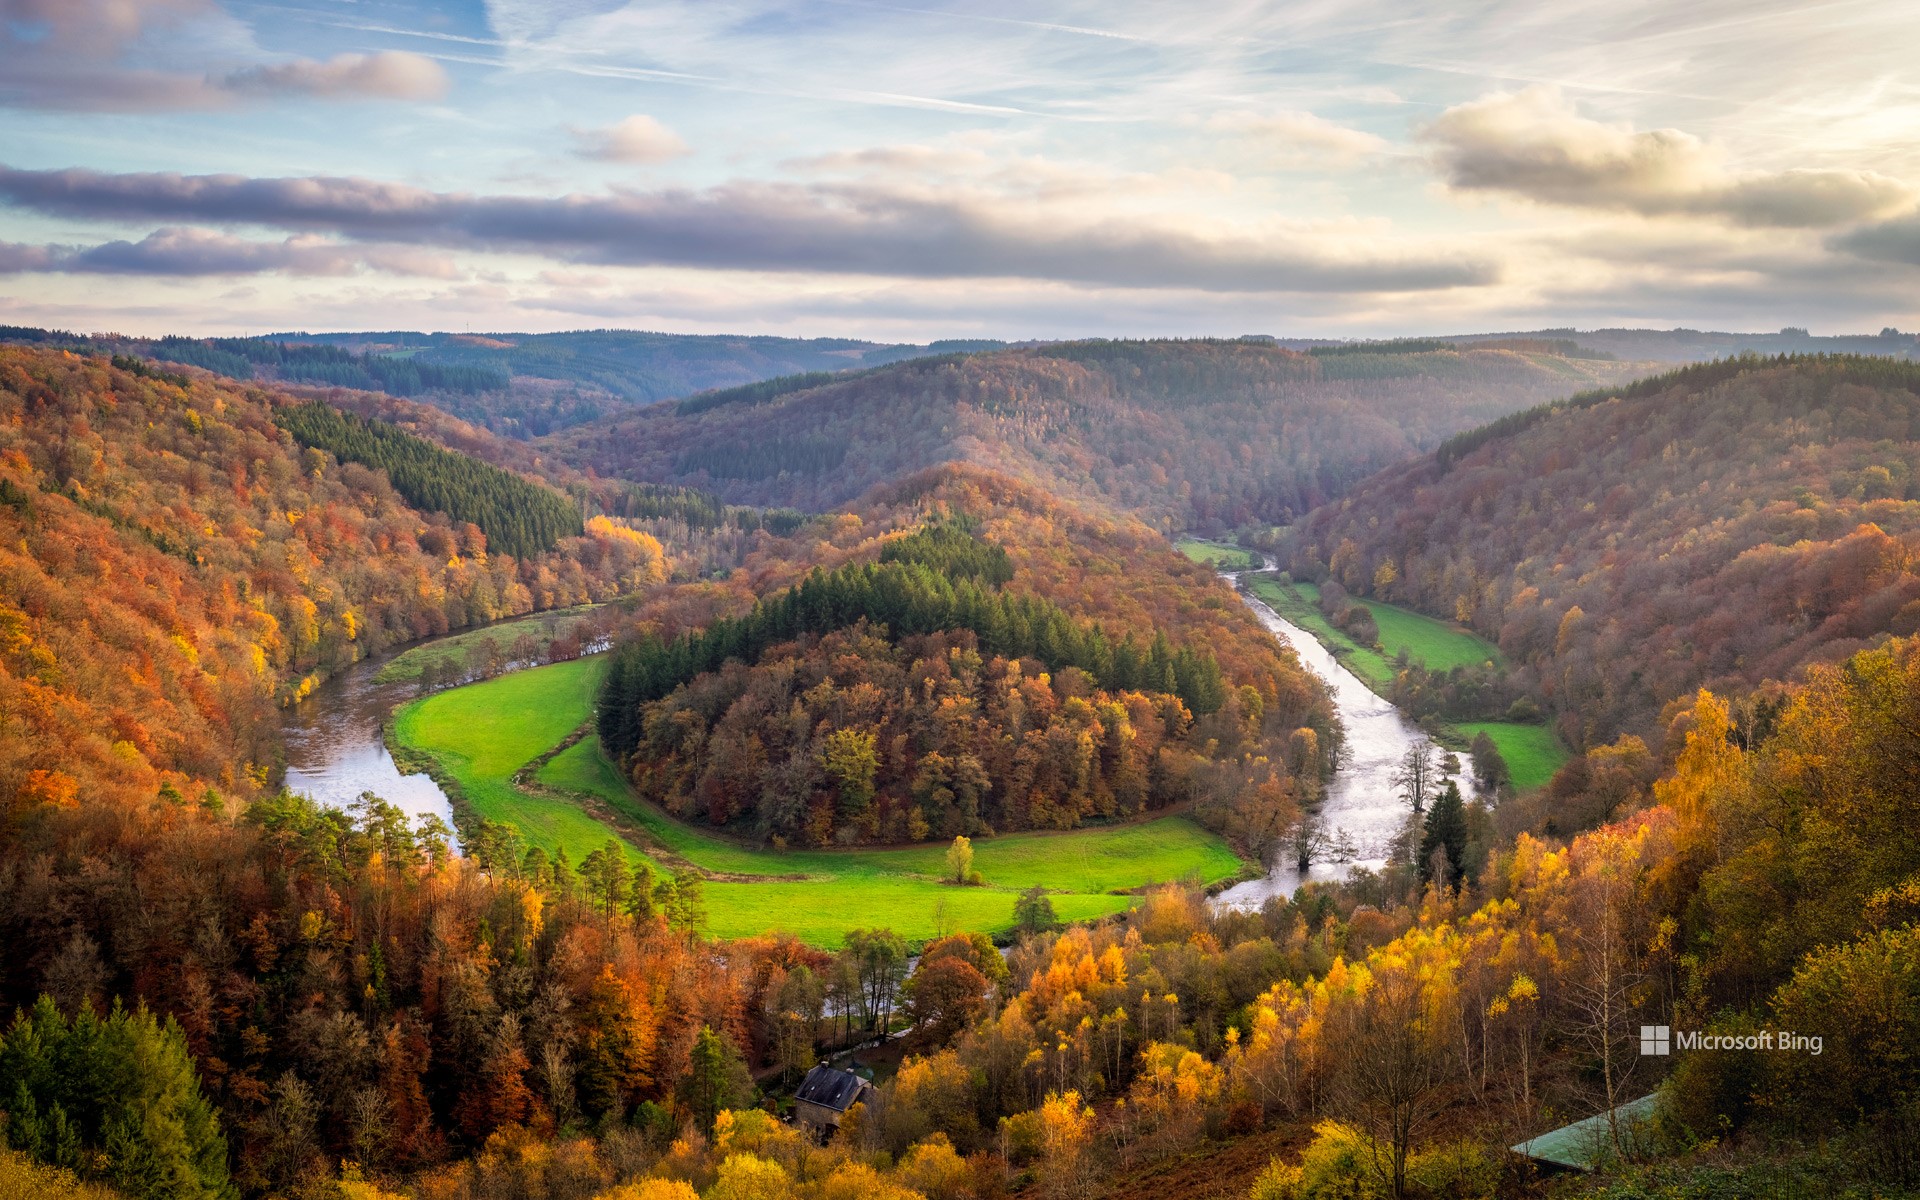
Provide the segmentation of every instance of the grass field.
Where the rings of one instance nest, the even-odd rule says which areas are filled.
[[[403,706],[395,717],[394,737],[403,747],[431,755],[458,786],[476,815],[517,825],[529,842],[551,850],[564,847],[575,864],[617,832],[578,808],[525,795],[509,782],[515,771],[566,737],[584,719],[605,660],[588,658],[515,673],[434,695]]]
[[[504,657],[521,635],[531,635],[542,650],[571,619],[593,611],[594,605],[583,606],[543,613],[435,640],[403,652],[384,665],[375,677],[375,682],[386,683],[417,680],[430,663],[438,663],[443,667],[459,673],[466,670],[473,648],[491,639]]]
[[[1258,559],[1251,553],[1239,548],[1193,538],[1184,538],[1176,541],[1176,548],[1192,560],[1218,568],[1239,569],[1259,566]]]
[[[1390,665],[1404,647],[1411,661],[1422,663],[1430,670],[1444,671],[1456,666],[1475,665],[1491,661],[1500,666],[1504,661],[1497,647],[1467,630],[1408,609],[1384,602],[1359,599],[1375,619],[1391,679]],[[1298,582],[1292,585],[1314,612],[1318,612],[1319,590],[1315,584]]]
[[[1393,665],[1387,657],[1358,643],[1343,631],[1331,624],[1317,607],[1317,589],[1303,584],[1284,585],[1270,576],[1253,576],[1251,586],[1253,593],[1289,622],[1306,630],[1324,645],[1352,671],[1377,692],[1384,693],[1391,684],[1394,672]]]
[[[1485,731],[1494,742],[1507,763],[1515,786],[1523,790],[1544,785],[1570,756],[1548,726],[1505,722],[1477,722],[1461,724],[1451,727],[1469,743],[1478,733]]]
[[[1182,817],[1167,817],[1143,823],[1054,833],[1018,833],[974,841],[974,866],[989,886],[1022,889],[1037,884],[1073,892],[1096,893],[1194,877],[1209,883],[1233,876],[1242,863],[1223,842]],[[794,874],[843,879],[885,876],[939,877],[944,871],[945,843],[893,849],[801,850],[777,851],[750,848],[677,821],[636,799],[599,750],[596,740],[590,736],[552,759],[537,778],[555,786],[595,794],[645,827],[649,833],[676,854],[709,871],[737,874]]]
[[[1387,654],[1360,645],[1320,614],[1317,587],[1306,583],[1283,585],[1271,577],[1255,577],[1252,590],[1284,618],[1310,633],[1374,690],[1385,696],[1395,675],[1394,657],[1404,645],[1413,660],[1425,662],[1431,670],[1488,662],[1503,663],[1497,647],[1475,635],[1429,617],[1387,603],[1363,601],[1372,612]],[[1569,755],[1548,726],[1508,722],[1478,722],[1449,726],[1446,739],[1465,747],[1479,731],[1487,731],[1508,763],[1515,786],[1523,790],[1544,785]]]
[[[704,889],[712,934],[737,938],[781,929],[820,946],[837,947],[847,929],[887,925],[913,943],[933,938],[941,925],[999,933],[1011,927],[1016,892],[1036,884],[1048,887],[1056,912],[1065,920],[1087,919],[1126,908],[1133,898],[1111,893],[1152,883],[1193,878],[1210,883],[1237,875],[1243,865],[1223,841],[1181,817],[1056,834],[1027,833],[975,840],[975,864],[986,886],[959,888],[940,883],[946,846],[780,852],[752,848],[676,821],[638,800],[590,736],[550,759],[534,777],[543,786],[595,796],[677,858],[720,876],[805,876],[762,880],[709,879]],[[460,786],[476,814],[517,824],[532,844],[565,849],[575,863],[618,832],[570,801],[522,792],[511,783],[513,774],[587,720],[601,660],[588,659],[515,673],[417,701],[400,710],[394,733],[403,746],[433,755]],[[635,857],[659,859],[636,848]]]

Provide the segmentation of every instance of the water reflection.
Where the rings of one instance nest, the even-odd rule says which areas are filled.
[[[1292,648],[1305,666],[1325,680],[1343,723],[1348,758],[1328,784],[1320,812],[1330,838],[1345,833],[1356,849],[1357,857],[1349,863],[1315,862],[1305,874],[1297,870],[1292,851],[1283,847],[1266,878],[1240,883],[1215,897],[1216,905],[1253,910],[1273,896],[1288,898],[1303,881],[1338,879],[1356,867],[1377,868],[1384,864],[1388,847],[1408,814],[1391,781],[1409,747],[1430,739],[1392,704],[1375,693],[1310,634],[1292,624],[1247,589],[1245,577],[1230,574],[1244,600],[1269,631]]]
[[[380,684],[374,678],[390,658],[381,658],[357,663],[322,683],[304,700],[287,711],[283,721],[287,766],[285,785],[290,791],[307,794],[323,805],[346,809],[362,792],[371,791],[414,817],[431,813],[453,826],[450,802],[438,784],[425,774],[402,774],[389,753],[382,738],[382,724],[395,707],[413,698],[418,689],[411,681]]]

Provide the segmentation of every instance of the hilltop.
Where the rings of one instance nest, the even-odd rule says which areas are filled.
[[[1290,519],[1340,494],[1364,477],[1499,415],[1637,373],[1630,363],[1508,350],[1424,349],[1301,353],[1253,340],[1072,343],[915,360],[829,381],[801,378],[699,395],[572,430],[543,442],[557,456],[604,475],[707,488],[732,501],[825,510],[849,502],[869,488],[938,462],[970,461],[1095,507],[1136,514],[1157,527],[1218,531]]]

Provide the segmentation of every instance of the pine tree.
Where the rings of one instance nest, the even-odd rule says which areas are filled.
[[[1449,779],[1434,801],[1425,821],[1423,838],[1420,844],[1418,870],[1422,882],[1432,882],[1436,855],[1444,854],[1446,862],[1446,882],[1457,892],[1463,885],[1468,834],[1463,801],[1456,783]]]
[[[688,1072],[681,1083],[681,1093],[703,1131],[710,1129],[719,1112],[740,1101],[751,1086],[739,1053],[724,1036],[703,1025],[690,1052]]]
[[[228,1174],[227,1147],[212,1106],[203,1095],[182,1029],[170,1017],[163,1026],[144,1006],[129,1015],[118,1003],[104,1020],[85,1007],[71,1021],[44,995],[30,1013],[21,1013],[0,1043],[0,1096],[8,1097],[7,1143],[38,1160],[82,1170],[141,1200],[225,1200],[238,1194]]]

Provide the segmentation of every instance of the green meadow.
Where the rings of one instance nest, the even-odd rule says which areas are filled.
[[[1394,673],[1393,664],[1388,657],[1369,647],[1363,646],[1325,618],[1317,606],[1318,590],[1313,585],[1296,583],[1287,586],[1268,574],[1252,577],[1251,590],[1286,620],[1310,633],[1374,690],[1384,693],[1391,684]]]
[[[821,947],[837,947],[847,929],[885,925],[915,943],[932,938],[944,927],[1000,933],[1012,928],[1016,893],[1035,884],[1046,887],[1062,920],[1088,919],[1127,908],[1134,898],[1116,893],[1154,883],[1190,879],[1211,883],[1236,876],[1244,865],[1223,841],[1182,817],[1059,833],[1022,833],[974,840],[974,864],[985,886],[957,887],[943,883],[945,843],[901,848],[780,851],[753,847],[677,821],[638,799],[590,735],[548,760],[533,777],[542,787],[531,794],[513,785],[513,774],[566,738],[589,718],[602,660],[594,658],[523,671],[415,701],[399,711],[393,733],[403,749],[431,756],[461,790],[475,814],[516,824],[532,845],[565,850],[574,863],[621,832],[566,795],[570,793],[599,800],[639,836],[625,839],[636,855],[661,870],[686,862],[711,875],[704,888],[710,933],[730,938],[785,931]]]
[[[1237,569],[1252,568],[1259,565],[1259,560],[1252,553],[1240,548],[1194,538],[1184,538],[1176,541],[1176,548],[1192,560],[1218,568]]]
[[[1448,623],[1385,602],[1363,601],[1378,626],[1384,652],[1362,645],[1327,620],[1318,607],[1319,589],[1311,583],[1283,584],[1273,577],[1253,578],[1252,591],[1288,621],[1308,631],[1374,690],[1384,695],[1392,685],[1398,652],[1405,647],[1410,659],[1437,671],[1491,661],[1498,665],[1504,661],[1494,644]],[[1509,722],[1476,722],[1449,726],[1441,732],[1442,740],[1463,750],[1478,732],[1486,731],[1507,761],[1515,786],[1523,790],[1544,785],[1569,755],[1549,726]]]
[[[564,847],[575,863],[616,833],[577,807],[529,796],[511,785],[512,774],[563,739],[582,722],[605,662],[600,658],[588,658],[515,673],[427,697],[402,706],[394,718],[393,737],[403,749],[434,758],[442,775],[451,777],[475,815],[519,826],[528,841],[551,850]]]
[[[489,640],[495,643],[503,658],[522,635],[530,635],[542,650],[558,635],[569,620],[593,611],[594,605],[583,606],[546,612],[438,639],[409,649],[387,662],[374,677],[377,683],[386,683],[417,680],[430,664],[437,664],[444,670],[465,671],[474,648]]]
[[[1458,724],[1452,727],[1467,744],[1480,732],[1485,732],[1493,741],[1508,765],[1515,787],[1523,790],[1543,786],[1570,756],[1549,726],[1508,722],[1475,722]]]

